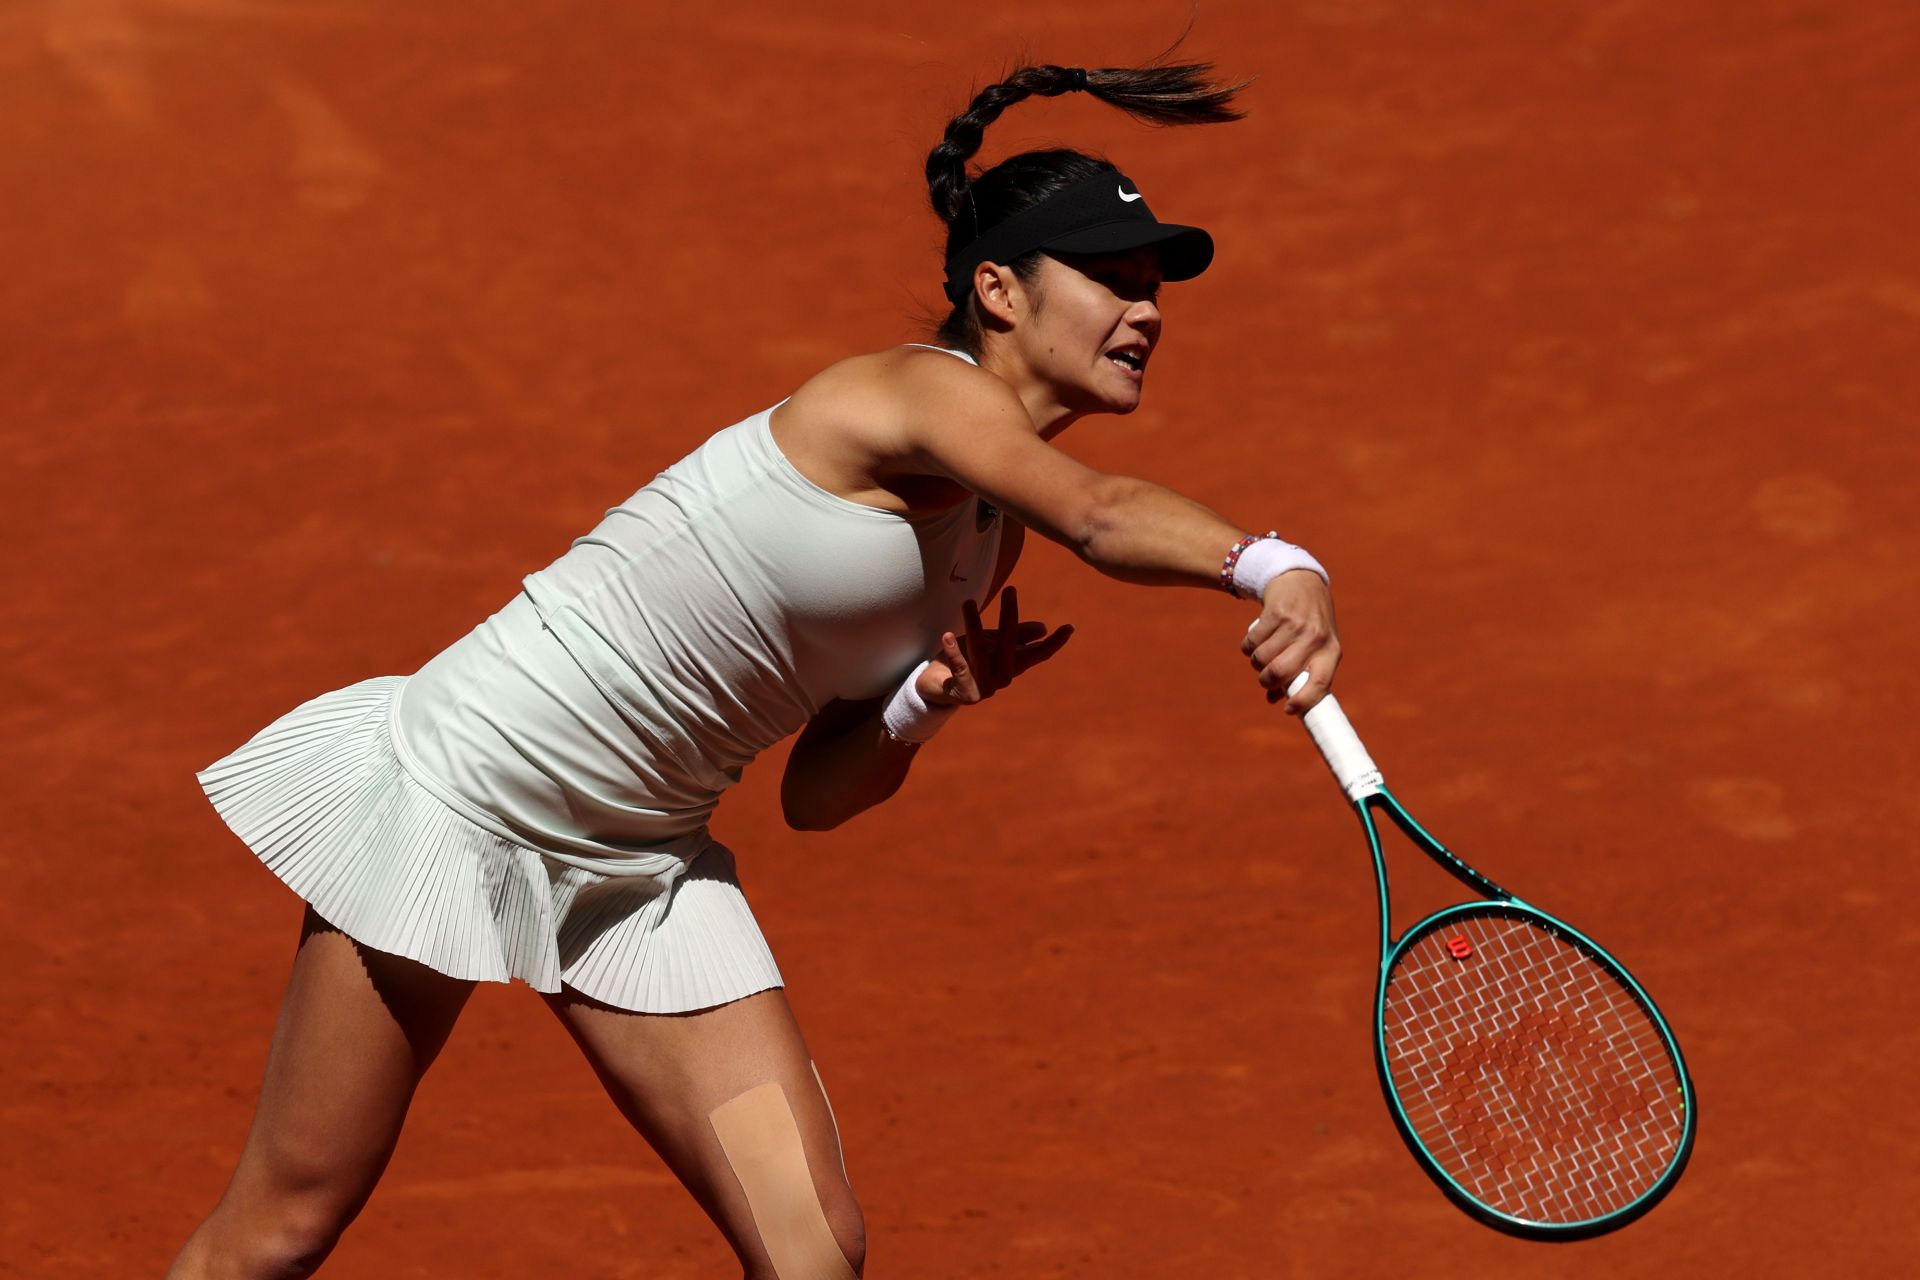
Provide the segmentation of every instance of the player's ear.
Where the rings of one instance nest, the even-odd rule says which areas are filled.
[[[1012,326],[1017,318],[1030,310],[1029,298],[1024,286],[1010,266],[984,261],[974,269],[972,284],[984,318],[1004,326]]]

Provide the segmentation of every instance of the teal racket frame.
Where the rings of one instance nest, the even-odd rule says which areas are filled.
[[[1693,1084],[1674,1034],[1652,998],[1619,961],[1579,930],[1512,894],[1481,874],[1424,829],[1375,775],[1368,788],[1351,800],[1368,839],[1377,878],[1381,949],[1374,1010],[1374,1058],[1379,1081],[1395,1125],[1422,1170],[1461,1208],[1490,1227],[1531,1239],[1565,1241],[1584,1239],[1616,1229],[1643,1215],[1671,1190],[1690,1158],[1697,1129],[1698,1108]],[[1584,951],[1620,982],[1650,1017],[1675,1065],[1685,1126],[1670,1163],[1651,1187],[1631,1203],[1599,1217],[1570,1222],[1541,1222],[1519,1218],[1486,1205],[1453,1178],[1419,1138],[1392,1082],[1385,1039],[1387,987],[1395,964],[1408,947],[1447,923],[1492,910],[1525,916]],[[1383,812],[1415,846],[1481,897],[1480,901],[1452,905],[1423,918],[1395,939],[1391,931],[1388,872],[1375,811]]]

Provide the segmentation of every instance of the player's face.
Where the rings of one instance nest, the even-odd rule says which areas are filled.
[[[1158,300],[1162,277],[1157,250],[1150,247],[1109,255],[1045,255],[1034,287],[1039,299],[1026,333],[1028,360],[1053,386],[1062,405],[1077,413],[1129,413],[1140,403],[1145,371],[1160,336],[1162,321]]]

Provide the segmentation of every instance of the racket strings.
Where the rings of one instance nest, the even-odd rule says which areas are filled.
[[[1388,1075],[1410,1127],[1431,1157],[1465,1192],[1496,1211],[1533,1223],[1590,1221],[1626,1207],[1654,1188],[1676,1157],[1686,1124],[1679,1072],[1652,1017],[1619,976],[1602,961],[1526,916],[1491,909],[1445,922],[1404,949],[1388,979],[1382,1029]]]

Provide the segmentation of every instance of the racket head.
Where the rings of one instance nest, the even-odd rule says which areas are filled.
[[[1491,1226],[1536,1239],[1578,1239],[1616,1229],[1647,1211],[1673,1186],[1690,1155],[1697,1122],[1695,1095],[1676,1041],[1650,997],[1615,958],[1569,925],[1515,898],[1455,905],[1416,923],[1385,954],[1376,1001],[1376,1066],[1395,1123],[1422,1168],[1464,1209]]]

